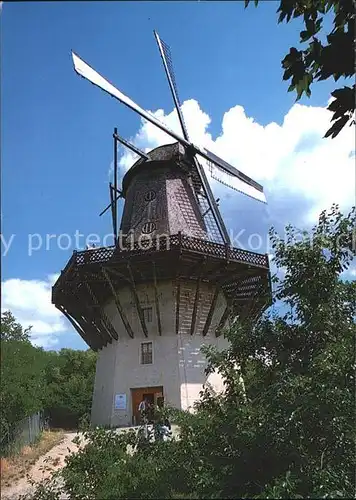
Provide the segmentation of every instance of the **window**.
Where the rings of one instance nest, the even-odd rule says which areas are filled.
[[[153,349],[152,342],[143,342],[145,343],[141,343],[141,364],[152,364],[153,362]]]
[[[146,192],[144,196],[145,201],[152,201],[156,198],[156,194],[155,191],[151,190],[150,190]]]
[[[143,314],[144,319],[146,323],[148,323],[152,322],[152,307],[144,307],[146,308],[142,308]]]
[[[143,225],[142,229],[142,233],[145,234],[149,234],[156,230],[156,224],[153,222],[147,222]]]

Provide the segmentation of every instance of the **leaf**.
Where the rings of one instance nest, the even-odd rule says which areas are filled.
[[[304,92],[308,98],[311,94],[311,84],[332,78],[336,81],[342,78],[355,76],[354,52],[355,26],[356,17],[353,0],[344,0],[340,2],[336,0],[281,0],[277,12],[279,16],[278,23],[284,21],[289,22],[293,18],[303,17],[305,28],[300,31],[300,42],[304,43],[313,38],[306,49],[298,51],[294,46],[282,60],[283,80],[291,80],[288,88],[288,92],[295,90],[297,94],[296,100],[300,99]],[[335,137],[347,122],[343,117],[342,108],[345,114],[352,115],[355,111],[355,86],[347,97],[345,91],[345,104],[335,104],[329,109],[335,113],[333,120],[338,120],[328,131],[326,137]],[[325,16],[328,12],[333,17],[334,27],[326,35],[327,45],[323,44],[316,36],[321,30]],[[308,81],[304,80],[305,74],[309,74]],[[333,7],[333,13],[329,12]]]
[[[302,42],[306,41],[313,35],[309,32],[304,30],[300,32],[300,37]]]
[[[245,8],[247,8],[251,0],[245,0]],[[258,5],[258,1],[260,0],[254,0],[254,4],[256,8]]]
[[[324,138],[330,137],[331,135],[331,138],[335,138],[350,119],[350,117],[345,115],[338,119],[326,133],[324,136]]]

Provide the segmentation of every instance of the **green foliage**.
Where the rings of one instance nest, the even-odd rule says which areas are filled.
[[[95,374],[96,354],[92,350],[83,351],[68,349],[63,349],[58,352],[47,352],[48,362],[45,370],[46,388],[44,395],[44,404],[50,417],[52,425],[67,428],[77,428],[81,419],[90,413]]]
[[[298,101],[303,94],[310,96],[312,83],[332,78],[337,82],[341,77],[348,78],[355,75],[354,51],[355,45],[355,23],[356,19],[355,8],[353,0],[281,0],[278,10],[279,16],[278,23],[302,17],[305,27],[300,33],[300,42],[309,44],[305,50],[298,50],[293,46],[282,62],[284,72],[283,79],[291,81],[288,91],[296,91]],[[334,99],[327,108],[334,114],[331,120],[335,122],[326,133],[325,137],[336,137],[343,127],[348,123],[355,124],[354,116],[355,108],[355,83],[352,87],[344,86],[331,93]],[[326,35],[326,42],[322,43],[323,22],[328,14],[333,14],[333,27],[330,33]],[[245,7],[249,4],[251,0],[245,0]],[[256,6],[259,0],[254,0]]]
[[[95,373],[96,354],[91,351],[77,351],[69,349],[63,349],[59,352],[47,351],[34,347],[30,341],[30,334],[31,328],[24,329],[16,320],[9,310],[1,314],[1,377],[0,400],[0,420],[1,444],[2,452],[14,440],[18,425],[21,420],[40,410],[45,410],[51,418],[51,424],[55,426],[76,428],[80,420],[87,417],[90,412]]]
[[[116,499],[195,498],[191,493],[192,476],[190,468],[190,454],[183,440],[159,441],[151,441],[148,433],[145,439],[141,434],[131,429],[119,431],[110,429],[99,428],[93,429],[87,428],[73,440],[80,445],[79,452],[69,454],[65,460],[66,464],[63,470],[47,480],[36,485],[34,496],[30,495],[24,496],[23,500],[33,498],[37,500],[59,500],[64,490],[71,499],[79,500],[90,499]],[[182,413],[174,412],[182,418],[186,418]]]
[[[9,311],[2,313],[1,324],[1,375],[0,398],[0,424],[1,448],[6,447],[13,439],[17,429],[16,424],[24,418],[42,409],[42,394],[44,389],[43,372],[45,364],[45,354],[41,349],[33,347],[29,340],[29,333],[30,329],[24,330]]]
[[[1,341],[13,341],[11,340],[20,341],[30,341],[29,335],[32,327],[25,329],[24,330],[20,323],[16,322],[16,320],[10,311],[4,311],[1,315],[0,338]]]
[[[232,346],[222,354],[211,349],[207,351],[210,362],[210,370],[218,368],[226,377],[226,393],[217,397],[206,390],[198,406],[198,418],[194,419],[187,437],[197,454],[204,463],[203,470],[208,471],[207,480],[198,484],[197,496],[230,498],[255,496],[261,498],[350,497],[354,491],[354,356],[356,301],[356,283],[341,281],[338,275],[350,265],[354,256],[351,246],[355,224],[355,209],[345,218],[335,205],[329,214],[322,213],[317,226],[300,241],[296,242],[297,232],[289,226],[284,242],[271,230],[272,243],[277,267],[285,269],[285,278],[277,281],[277,298],[284,301],[286,312],[262,317],[255,325],[236,324],[227,334]]]
[[[147,442],[145,447],[137,447],[140,437],[132,430],[120,433],[112,430],[97,429],[88,431],[83,434],[87,445],[76,454],[72,455],[66,459],[66,466],[62,473],[65,489],[74,500],[85,500],[90,493],[90,498],[106,499],[155,498],[171,498],[175,488],[181,491],[183,486],[187,482],[184,473],[184,468],[177,469],[177,463],[184,463],[184,456],[181,452],[184,448],[183,443],[177,441],[167,442]]]

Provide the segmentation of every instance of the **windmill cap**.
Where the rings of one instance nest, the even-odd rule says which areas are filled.
[[[145,153],[149,156],[149,160],[145,160],[144,158],[141,158],[134,163],[126,173],[123,178],[122,185],[122,189],[124,197],[133,177],[143,168],[147,168],[151,162],[158,162],[177,161],[184,153],[184,148],[177,142],[175,143],[167,144],[153,149],[149,152]]]

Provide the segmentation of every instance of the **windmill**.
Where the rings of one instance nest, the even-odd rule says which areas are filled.
[[[138,406],[143,397],[155,403],[163,400],[175,408],[187,409],[193,406],[207,380],[205,371],[206,361],[200,350],[202,343],[213,345],[218,349],[227,348],[228,342],[222,333],[231,320],[256,317],[270,302],[270,278],[268,256],[233,247],[210,187],[202,161],[208,161],[214,177],[247,195],[265,203],[263,187],[211,152],[191,143],[181,110],[169,47],[155,34],[182,130],[181,134],[172,131],[107,81],[73,52],[73,61],[76,72],[114,97],[171,136],[176,142],[144,152],[123,138],[114,129],[114,182],[110,186],[110,203],[101,214],[111,209],[116,240],[114,245],[74,252],[52,288],[52,302],[66,317],[90,348],[98,352],[91,420],[94,425],[125,426],[139,422]],[[117,149],[118,141],[139,157],[122,178],[122,186],[118,190]],[[132,241],[117,241],[117,201],[124,198],[119,235],[132,233]],[[223,389],[223,379],[218,373],[208,380],[216,391]]]
[[[74,68],[79,75],[106,92],[137,113],[143,118],[165,132],[183,146],[186,154],[189,159],[188,163],[190,167],[193,187],[197,202],[207,228],[209,238],[213,241],[230,244],[229,236],[212,191],[205,171],[199,160],[207,160],[213,178],[234,189],[261,202],[267,202],[261,185],[209,150],[197,146],[190,141],[187,129],[182,112],[173,66],[171,52],[169,47],[159,36],[155,30],[154,35],[158,46],[180,124],[182,135],[173,131],[151,114],[146,111],[92,68],[76,54],[72,52]],[[147,159],[147,155],[133,145],[116,135],[116,139],[142,157]],[[112,205],[116,211],[117,186],[115,181],[114,191],[116,196],[111,199],[111,203],[107,209]],[[217,170],[220,177],[213,173],[213,169]],[[117,166],[115,166],[115,179],[117,179]]]

